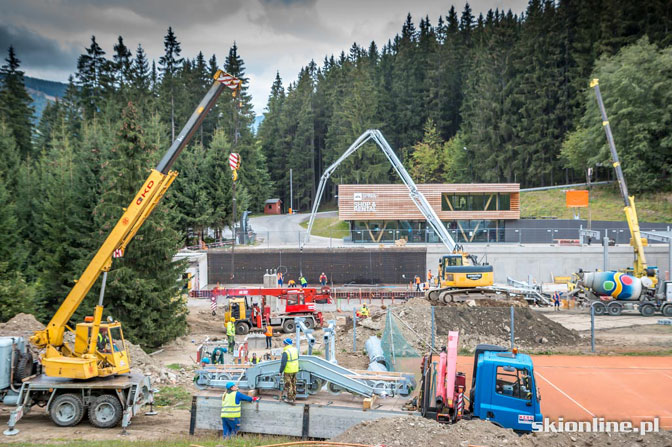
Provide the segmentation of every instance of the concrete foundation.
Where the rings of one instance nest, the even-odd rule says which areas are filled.
[[[333,406],[329,404],[303,403],[298,402],[293,405],[264,398],[257,403],[242,402],[241,432],[327,439],[337,436],[353,426],[363,421],[412,414],[408,412],[388,410],[371,410],[365,411],[360,408],[341,406]],[[196,430],[207,430],[222,431],[222,424],[220,416],[221,406],[221,397],[215,396],[194,396],[192,403],[192,413],[190,429],[190,434],[194,434]]]

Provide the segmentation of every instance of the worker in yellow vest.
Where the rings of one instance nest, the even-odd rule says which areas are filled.
[[[356,314],[357,316],[361,318],[365,318],[369,317],[369,310],[366,304],[362,304],[361,308],[359,310]]]
[[[221,419],[222,417],[223,437],[225,439],[236,435],[240,427],[241,409],[241,401],[254,402],[259,401],[260,397],[250,397],[238,391],[238,388],[233,381],[226,384],[226,392],[222,396]]]
[[[299,354],[297,349],[292,346],[293,342],[291,338],[286,338],[283,342],[285,346],[282,354],[280,368],[280,373],[283,374],[284,383],[282,400],[286,402],[293,403],[296,397],[296,376],[299,370]]]
[[[235,346],[235,332],[236,334],[235,325],[235,318],[231,318],[226,325],[226,333],[228,340],[228,350],[229,354],[233,355],[233,351]]]

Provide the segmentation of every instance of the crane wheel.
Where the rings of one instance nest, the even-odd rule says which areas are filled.
[[[25,352],[27,353],[21,355],[18,361],[17,366],[15,370],[15,379],[19,384],[24,379],[33,375],[34,364],[32,355],[30,351]]]
[[[240,323],[236,323],[235,327],[237,336],[238,335],[244,335],[248,334],[250,330],[250,326],[245,322],[238,322]]]
[[[296,326],[293,319],[287,319],[283,322],[282,326],[283,332],[288,333],[292,333],[296,330]]]
[[[90,423],[96,427],[101,428],[111,428],[116,426],[122,418],[123,412],[122,406],[119,400],[116,396],[108,394],[98,396],[90,406],[88,412]]]
[[[315,327],[315,323],[313,319],[309,317],[307,317],[304,322],[304,324],[308,329],[312,329]]]
[[[56,397],[51,404],[49,409],[49,413],[52,420],[57,426],[68,427],[77,425],[81,420],[84,414],[84,405],[80,396],[72,393],[68,393],[66,394],[62,394]]]

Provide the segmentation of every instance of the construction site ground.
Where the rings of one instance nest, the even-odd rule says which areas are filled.
[[[597,318],[596,338],[598,355],[590,355],[589,327],[590,317],[587,313],[565,310],[558,312],[523,308],[517,316],[516,337],[521,337],[523,351],[551,355],[533,355],[541,397],[542,412],[552,420],[562,417],[566,420],[589,420],[594,415],[612,420],[637,420],[658,416],[662,428],[672,430],[672,357],[659,355],[669,352],[672,342],[672,326],[655,325],[657,318],[646,318],[636,315]],[[22,431],[14,438],[3,437],[2,443],[63,444],[65,440],[95,440],[140,441],[188,439],[190,394],[204,393],[192,384],[197,346],[207,339],[224,339],[222,311],[212,317],[207,299],[189,299],[189,334],[164,346],[151,355],[136,352],[138,370],[151,374],[158,388],[176,392],[176,397],[158,409],[158,416],[137,415],[123,437],[120,428],[108,430],[95,429],[84,419],[75,429],[54,427],[44,409],[35,408],[16,425]],[[438,319],[436,346],[444,342],[446,331],[458,328],[467,345],[479,342],[506,343],[508,339],[507,324],[508,307],[493,312],[476,307],[459,306],[457,310],[435,310]],[[364,341],[371,335],[383,335],[386,309],[381,309],[373,304],[371,320],[357,327],[357,351],[352,353],[352,328],[347,326],[350,313],[326,312],[325,319],[336,319],[339,325],[336,354],[340,364],[353,369],[367,369],[368,357],[363,353]],[[430,327],[428,318],[429,306],[417,300],[393,306],[392,310],[412,328],[396,322],[408,340],[421,354],[427,350]],[[483,445],[501,445],[511,432],[486,424],[489,430],[481,431],[480,421],[463,422],[455,427],[440,427],[429,421],[433,430],[458,430],[462,440]],[[523,440],[533,437],[511,438],[512,445],[603,445],[609,438],[577,433],[578,443],[565,436],[556,439],[549,435],[539,435],[538,442],[530,444]],[[647,435],[642,442],[636,436],[627,441],[639,445],[672,445],[671,439]],[[0,324],[0,336],[19,327],[25,331],[29,318],[4,326]],[[465,353],[459,360],[459,368],[470,375],[474,358]],[[419,374],[419,358],[412,358],[404,363],[409,372]],[[320,395],[325,401],[357,400],[347,395]],[[384,423],[369,423],[363,427],[350,429],[365,432],[373,427],[384,432]],[[10,407],[0,407],[0,424],[6,424]],[[406,427],[419,440],[422,424]],[[204,445],[215,445],[216,434],[211,434],[203,440]],[[274,347],[281,346],[282,334],[275,334]],[[481,439],[473,435],[477,430],[492,436]],[[495,315],[503,321],[477,321]],[[624,352],[655,355],[617,355]],[[315,334],[319,344],[322,339],[319,329]],[[261,445],[251,437],[248,445]],[[471,331],[459,326],[471,323]],[[449,445],[452,438],[447,437],[442,445]]]

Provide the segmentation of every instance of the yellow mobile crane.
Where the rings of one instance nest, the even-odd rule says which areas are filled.
[[[630,243],[634,250],[634,261],[632,270],[626,270],[626,273],[630,273],[639,278],[649,278],[652,282],[644,285],[653,289],[658,281],[655,269],[648,269],[644,248],[648,243],[647,239],[641,236],[635,204],[634,196],[630,196],[626,184],[617,152],[599,87],[599,79],[593,79],[590,84],[590,88],[594,88],[598,105],[601,113],[602,122],[606,135],[612,159],[612,163],[616,174],[619,187],[625,205],[624,210],[631,236]]]
[[[120,321],[101,322],[103,314],[103,302],[107,273],[111,267],[113,253],[117,250],[124,250],[161,199],[178,174],[170,169],[177,157],[187,144],[224,89],[232,89],[234,97],[241,87],[241,80],[220,70],[214,76],[214,82],[176,139],[142,186],[68,295],[44,330],[37,331],[30,340],[40,348],[47,348],[42,358],[43,373],[48,376],[75,379],[87,379],[130,372],[130,361],[125,346]],[[102,272],[103,276],[99,301],[92,317],[87,317],[83,323],[77,323],[75,331],[68,326],[68,322]],[[75,343],[71,345],[64,342],[65,329],[75,334]]]

